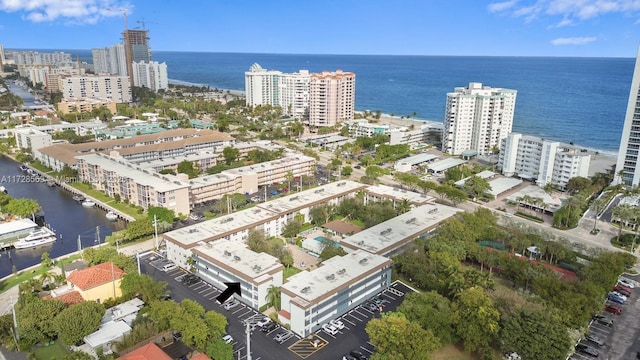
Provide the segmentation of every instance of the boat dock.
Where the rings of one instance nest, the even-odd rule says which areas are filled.
[[[79,195],[83,196],[86,200],[90,200],[94,202],[96,207],[104,211],[106,215],[110,211],[117,215],[118,219],[121,219],[127,222],[135,221],[135,218],[89,195],[84,193],[62,181],[57,178],[53,177],[34,168],[27,164],[26,166],[31,170],[35,172],[37,176],[45,179],[47,185],[51,184],[52,182],[56,185],[72,194],[72,196]]]

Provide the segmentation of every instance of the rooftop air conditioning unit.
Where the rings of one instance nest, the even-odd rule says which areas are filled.
[[[233,257],[234,261],[239,261],[242,259],[238,256],[236,255]]]

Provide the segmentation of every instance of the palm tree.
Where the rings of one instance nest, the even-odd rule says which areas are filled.
[[[43,289],[46,285],[49,285],[56,282],[57,276],[55,273],[51,272],[43,272],[39,278],[40,284],[40,285]]]
[[[274,307],[276,311],[280,311],[281,299],[281,294],[280,287],[272,285],[268,288],[267,294],[265,299],[267,302],[267,304]]]
[[[622,234],[622,229],[624,225],[629,223],[634,215],[634,207],[629,204],[622,204],[613,208],[612,213],[614,219],[618,220],[618,225],[619,229],[617,239],[619,241]]]
[[[291,182],[294,178],[294,175],[292,171],[288,171],[285,176],[285,178],[288,182],[288,191],[286,192],[290,192],[291,190]]]
[[[403,214],[407,212],[411,209],[411,203],[406,199],[404,199],[400,202],[396,203],[396,210],[398,214]]]
[[[603,209],[606,204],[605,199],[604,199],[600,197],[592,201],[591,205],[590,205],[589,209],[594,212],[594,224],[592,232],[594,235],[597,231],[597,221],[599,212]]]
[[[565,225],[568,229],[569,227],[570,220],[571,218],[571,214],[572,210],[578,209],[582,206],[583,202],[580,198],[579,198],[575,196],[568,198],[565,203],[564,206],[567,210],[567,217]]]

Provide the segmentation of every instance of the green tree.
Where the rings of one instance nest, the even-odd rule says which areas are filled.
[[[410,321],[419,323],[425,330],[430,330],[441,340],[443,344],[450,344],[456,342],[455,329],[452,322],[452,310],[450,300],[434,291],[423,293],[408,293],[402,303],[398,308],[398,312],[405,314]]]
[[[524,359],[549,360],[562,359],[566,357],[572,346],[572,341],[565,325],[553,316],[551,311],[546,310],[540,311],[527,309],[525,308],[518,311],[515,315],[504,321],[500,333],[500,347],[503,352],[516,352]]]
[[[105,311],[102,305],[92,301],[87,301],[72,305],[59,313],[55,319],[54,326],[58,334],[59,339],[65,344],[72,345],[76,343],[86,336],[95,331],[99,326]]]
[[[374,183],[377,182],[378,178],[383,175],[384,175],[385,171],[382,167],[375,165],[371,165],[366,168],[365,173],[367,177],[371,179]]]
[[[267,242],[263,231],[257,230],[249,230],[247,241],[247,245],[249,249],[255,252],[266,252],[269,246]]]
[[[310,209],[310,213],[311,221],[314,226],[319,226],[323,225],[329,221],[333,211],[334,210],[332,206],[328,204],[323,204],[321,205],[317,205]]]
[[[590,179],[582,177],[571,177],[567,183],[566,188],[568,193],[573,195],[583,191],[591,189],[592,184]]]
[[[276,311],[279,311],[281,307],[281,292],[280,287],[272,285],[268,288],[268,290],[265,299],[266,300],[268,305],[274,307]]]
[[[465,190],[473,194],[475,200],[476,199],[487,192],[491,191],[491,186],[488,181],[478,176],[475,175],[470,177],[465,181],[464,186]]]
[[[291,192],[291,182],[293,181],[294,177],[294,175],[292,171],[289,171],[285,174],[285,178],[288,183],[287,192]]]
[[[3,211],[9,214],[12,214],[24,218],[29,217],[33,217],[34,214],[41,209],[40,205],[38,204],[36,200],[24,198],[19,199],[11,199],[8,204],[3,207]]]
[[[171,321],[173,317],[180,313],[181,309],[180,304],[173,301],[163,301],[157,300],[150,303],[150,307],[148,313],[150,317],[154,320],[159,331],[163,331],[169,329],[171,326]]]
[[[125,231],[125,238],[129,241],[139,239],[149,235],[154,234],[154,227],[151,221],[147,218],[143,219],[140,219],[129,222]]]
[[[464,350],[472,352],[489,346],[498,334],[500,314],[496,309],[490,298],[486,294],[482,288],[478,287],[472,287],[461,292],[455,300],[452,320],[456,328],[456,334],[463,342]]]
[[[148,214],[147,218],[151,221],[153,221],[155,216],[157,220],[168,224],[172,224],[176,216],[174,211],[170,209],[164,207],[160,207],[150,206],[147,210],[147,214]]]
[[[336,256],[342,256],[346,255],[346,253],[344,249],[340,246],[333,246],[336,244],[332,241],[329,241],[329,243],[325,245],[322,251],[319,256],[319,258],[323,261],[324,261]]]
[[[226,328],[228,324],[227,318],[223,315],[215,311],[211,310],[212,311],[207,311],[204,315],[204,320],[208,327],[209,331],[209,335],[210,339],[220,339],[222,335],[226,334]]]
[[[353,168],[351,166],[345,165],[347,166],[342,167],[341,172],[341,176],[344,177],[349,177],[352,173],[353,172]]]
[[[131,298],[139,294],[145,303],[150,303],[151,301],[159,299],[165,292],[167,284],[166,282],[158,282],[150,276],[145,274],[139,274],[135,272],[133,273],[128,273],[123,276],[121,280],[120,287],[123,295],[128,298]]]
[[[58,334],[57,330],[54,325],[56,316],[62,312],[66,305],[62,301],[56,300],[43,300],[34,295],[25,299],[23,294],[21,297],[25,303],[17,305],[16,310],[17,314],[18,332],[22,343],[27,349],[38,343],[48,341],[55,338]]]
[[[365,329],[370,339],[371,344],[375,346],[376,353],[371,358],[371,360],[389,360],[393,359],[416,360],[429,360],[430,354],[440,347],[440,340],[434,335],[432,331],[423,329],[418,323],[409,321],[402,313],[395,313],[391,312],[382,314],[380,318],[373,318],[367,324]]]
[[[287,238],[294,238],[300,232],[302,228],[302,224],[298,221],[294,220],[285,225],[282,232],[282,236],[283,236]]]
[[[41,256],[41,263],[42,267],[47,268],[51,268],[54,264],[54,263],[53,259],[51,259],[48,252],[44,252]]]
[[[372,156],[368,155],[364,155],[360,157],[360,161],[363,166],[367,166],[371,165],[374,161],[374,159]]]
[[[189,180],[198,176],[198,172],[194,167],[193,163],[189,161],[185,160],[178,164],[177,169],[178,173],[182,173],[188,175]]]
[[[624,203],[613,208],[612,213],[613,218],[616,220],[616,224],[619,229],[617,239],[619,242],[621,236],[623,227],[631,221],[634,215],[634,208],[632,205]]]
[[[223,157],[227,165],[230,165],[235,162],[238,161],[240,155],[240,151],[237,149],[233,147],[225,147],[223,150]]]
[[[221,360],[233,360],[233,346],[224,342],[221,338],[213,340],[207,343],[207,346],[205,351],[206,355],[212,359]]]

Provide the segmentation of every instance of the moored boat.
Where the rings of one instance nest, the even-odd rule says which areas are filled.
[[[30,248],[51,243],[56,242],[57,238],[56,234],[51,230],[45,227],[41,227],[37,229],[30,232],[30,234],[14,243],[14,247],[17,249],[23,249]]]
[[[56,182],[52,179],[48,179],[46,183],[49,187],[53,187],[57,185]]]
[[[86,199],[85,198],[83,195],[77,194],[72,197],[74,201],[81,202],[82,202]]]
[[[109,211],[105,216],[107,220],[112,221],[116,221],[118,219],[118,215],[114,212],[113,211]]]
[[[28,169],[29,168],[25,165],[22,165],[19,167],[21,171],[27,171]]]
[[[86,200],[81,203],[83,207],[90,208],[94,207],[96,203],[90,200]]]

